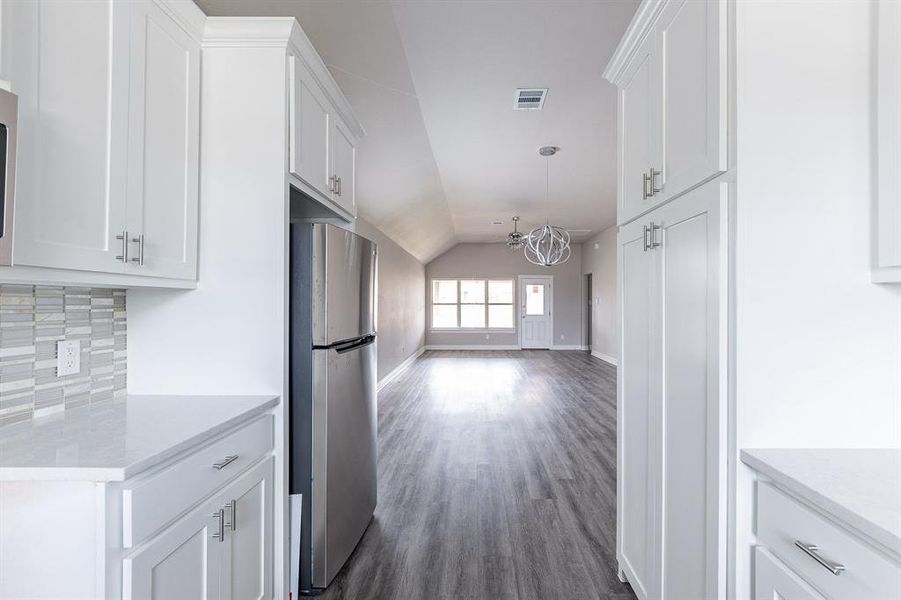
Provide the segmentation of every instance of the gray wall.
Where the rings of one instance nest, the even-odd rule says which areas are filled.
[[[582,250],[582,274],[592,274],[591,307],[591,321],[592,325],[591,350],[613,359],[618,359],[617,325],[616,314],[616,244],[617,230],[615,226],[603,231],[584,243]]]
[[[546,268],[533,265],[526,260],[521,250],[512,250],[502,243],[490,243],[486,244],[464,243],[456,246],[426,265],[426,275],[427,327],[430,320],[429,302],[431,292],[429,282],[434,278],[508,278],[516,280],[518,275],[552,275],[554,279],[553,289],[554,323],[553,344],[560,346],[581,345],[581,261],[582,245],[573,244],[571,258],[563,265]],[[460,345],[465,346],[481,345],[488,346],[514,346],[519,344],[518,331],[514,333],[455,332],[436,332],[426,331],[426,344],[430,346]]]
[[[358,217],[354,227],[356,232],[376,242],[379,249],[378,301],[379,305],[378,324],[378,378],[382,379],[425,344],[425,299],[423,293],[425,282],[425,269],[424,265],[372,225]]]

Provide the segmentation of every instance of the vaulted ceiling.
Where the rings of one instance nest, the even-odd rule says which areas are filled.
[[[549,220],[554,224],[596,232],[615,224],[616,124],[616,90],[600,76],[637,6],[639,0],[440,0],[195,0],[207,14],[241,16],[296,16],[368,132],[358,150],[357,194],[360,214],[422,261],[428,261],[459,242],[498,240],[513,227],[509,217],[519,214],[526,229]],[[513,111],[514,95],[517,87],[549,88],[546,103],[542,111]],[[536,150],[547,143],[563,148],[547,165]],[[549,195],[546,199],[546,167],[549,173]]]

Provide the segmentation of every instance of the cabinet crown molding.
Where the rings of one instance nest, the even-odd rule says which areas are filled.
[[[668,0],[644,0],[640,5],[603,73],[605,79],[616,85],[620,84],[625,70],[631,61],[633,54],[645,38],[651,31],[659,15],[665,6]]]
[[[203,48],[282,48],[300,57],[323,91],[334,106],[349,129],[359,138],[365,137],[366,132],[340,88],[296,19],[292,17],[207,17],[202,44]]]

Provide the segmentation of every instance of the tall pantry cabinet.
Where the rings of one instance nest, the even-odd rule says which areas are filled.
[[[620,371],[618,381],[618,489],[617,556],[620,571],[641,599],[723,598],[726,590],[727,474],[726,348],[728,184],[718,178],[727,170],[725,1],[666,0],[643,3],[604,75],[618,87],[619,126],[618,221],[618,276],[620,336]]]

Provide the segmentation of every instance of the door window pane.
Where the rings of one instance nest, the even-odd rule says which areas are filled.
[[[489,305],[489,328],[513,328],[513,304],[508,304],[506,305]]]
[[[477,303],[482,305],[485,301],[485,280],[460,280],[461,298],[461,303],[468,304],[472,304]]]
[[[432,328],[457,328],[457,304],[451,305],[433,305],[432,310]]]
[[[484,304],[477,304],[475,305],[461,305],[461,327],[468,328],[485,328],[485,308]]]
[[[433,286],[432,303],[457,303],[457,280],[437,280],[433,282]]]
[[[513,300],[513,281],[488,281],[488,299],[489,303],[493,303],[502,304],[507,303],[512,304]]]
[[[545,287],[542,283],[537,285],[526,285],[526,316],[536,316],[545,314],[545,300],[544,296],[545,292]]]

